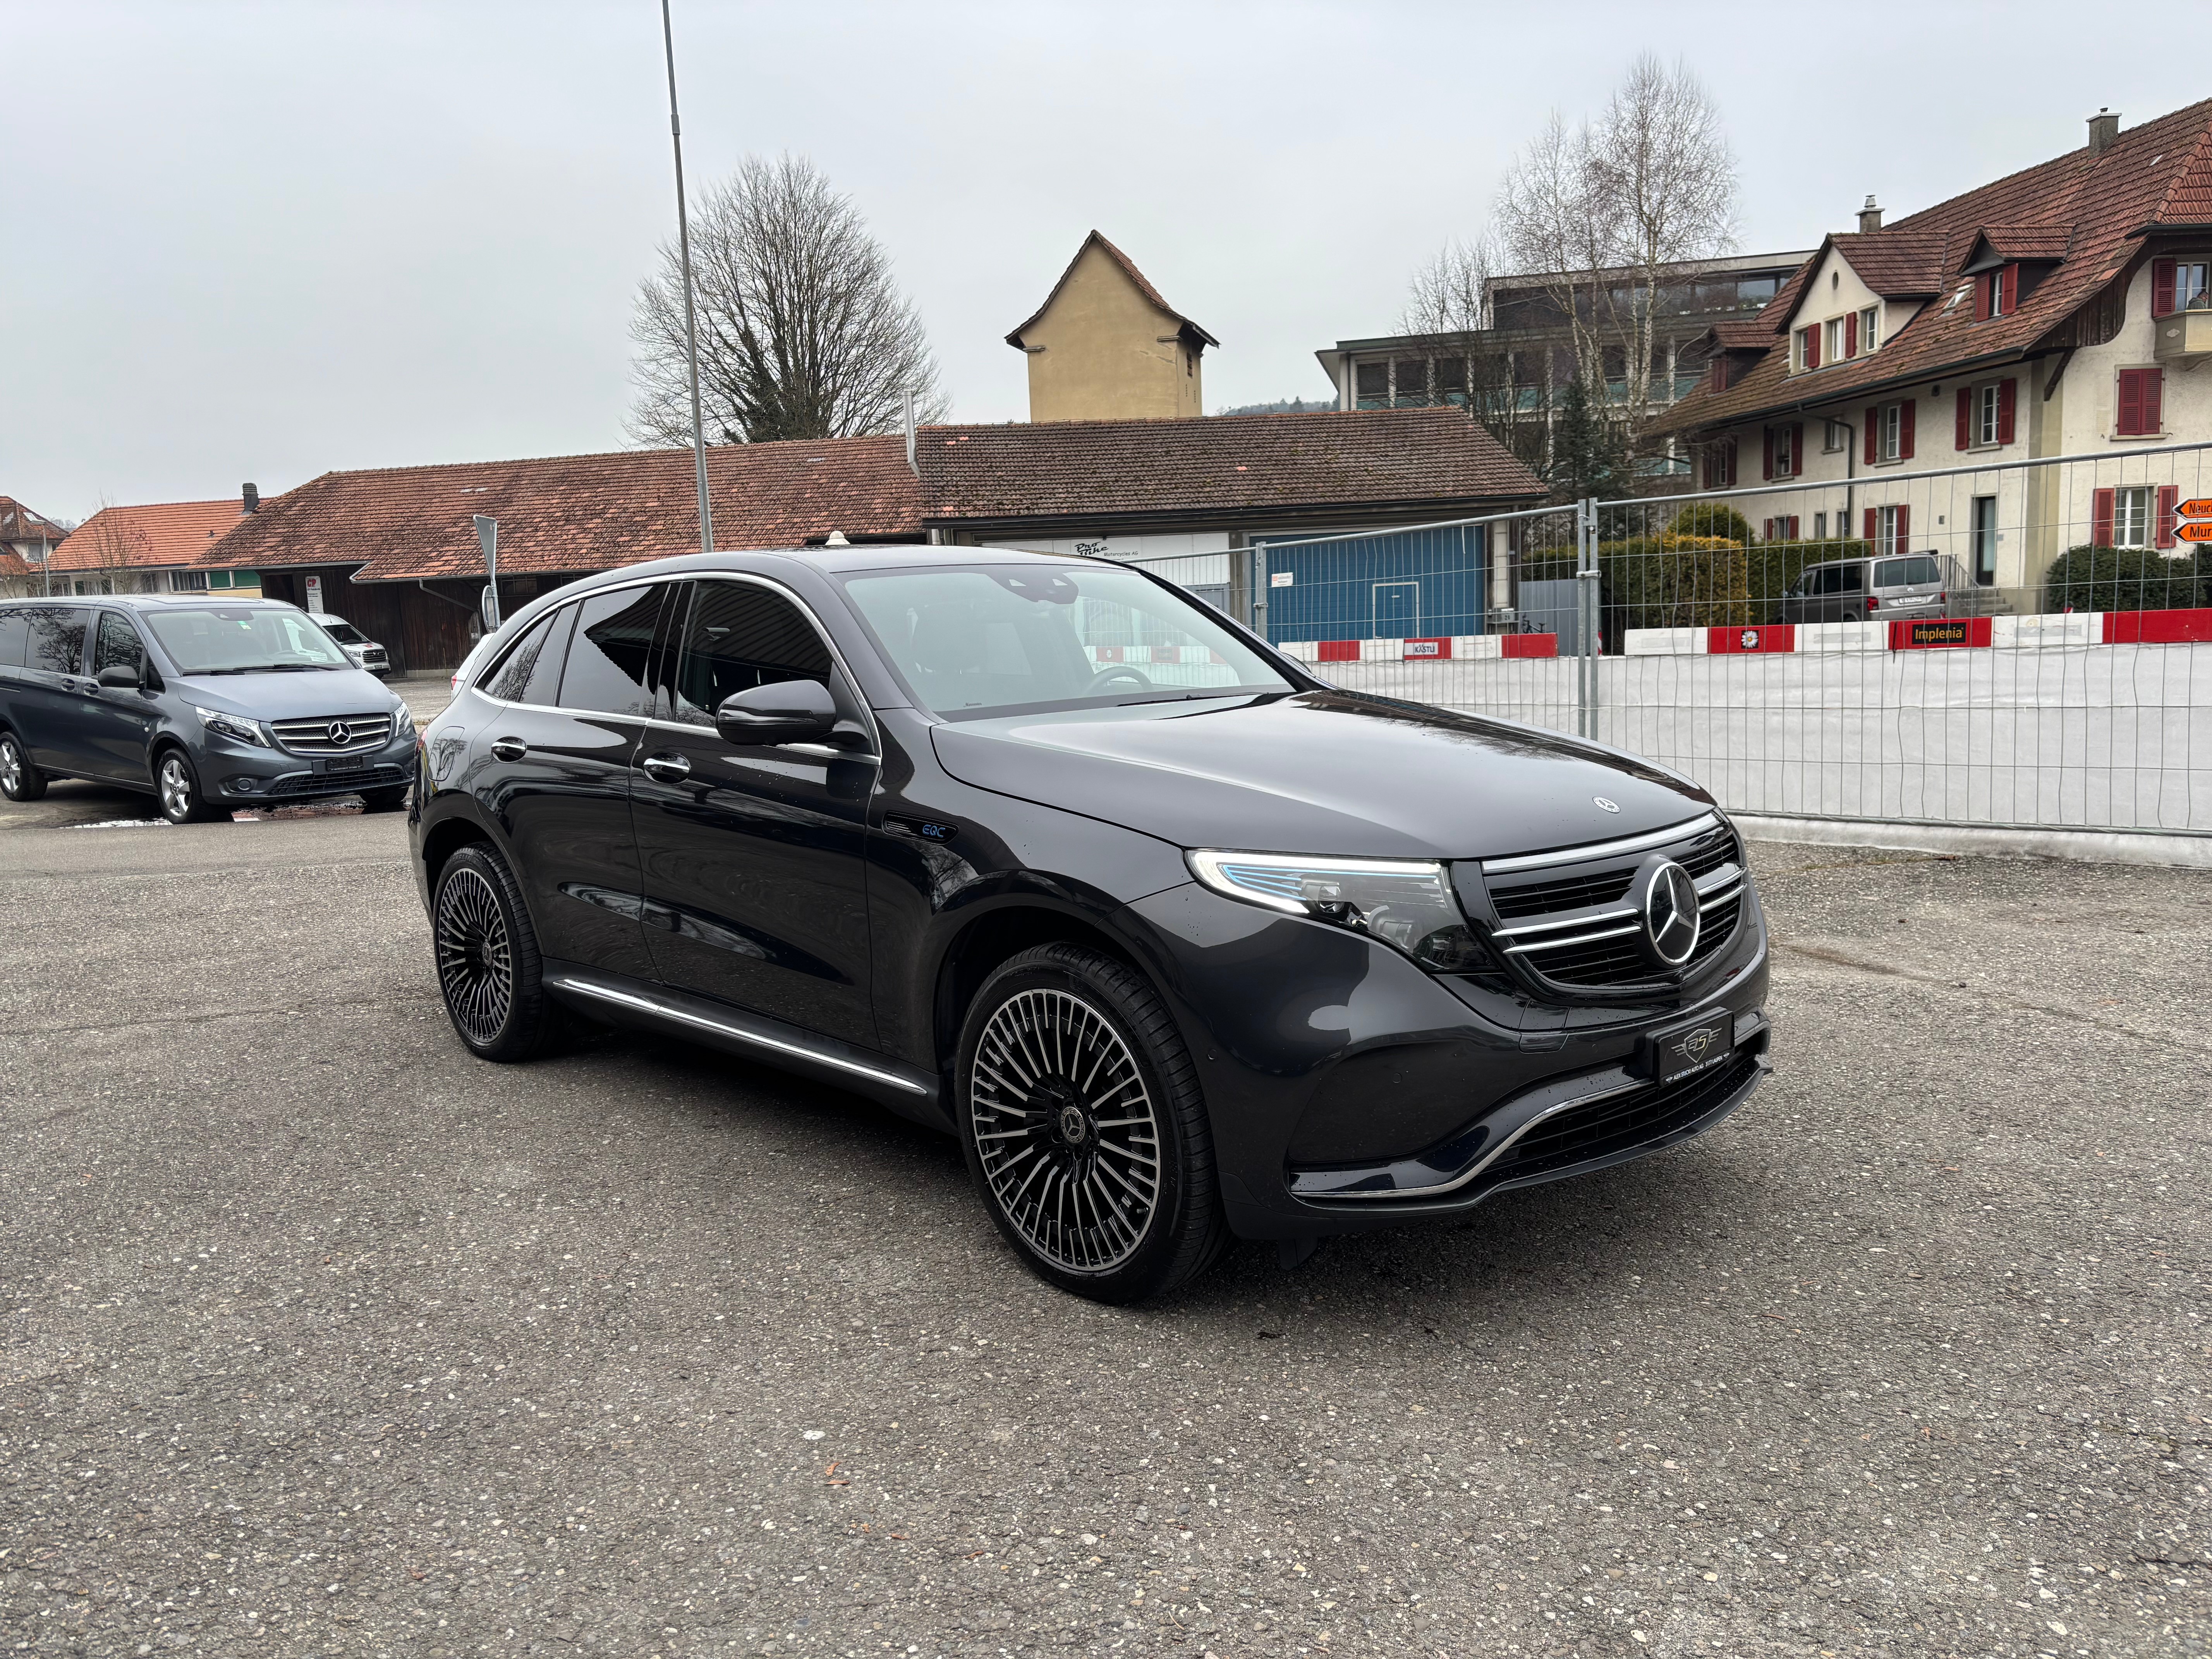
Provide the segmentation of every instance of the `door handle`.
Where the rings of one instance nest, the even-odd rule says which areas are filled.
[[[528,751],[526,744],[519,738],[501,738],[494,741],[489,746],[489,751],[494,757],[502,762],[511,763],[523,758]]]
[[[690,775],[691,769],[690,762],[681,755],[665,754],[648,757],[640,763],[641,769],[655,780],[665,783],[679,783]]]

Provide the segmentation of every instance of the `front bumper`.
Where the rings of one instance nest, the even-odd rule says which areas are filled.
[[[1202,1079],[1229,1223],[1243,1237],[1283,1238],[1351,1231],[1467,1209],[1500,1191],[1595,1170],[1678,1143],[1719,1123],[1753,1092],[1768,1069],[1765,920],[1753,892],[1731,940],[1685,995],[1662,1006],[1547,1006],[1425,971],[1390,947],[1322,923],[1259,910],[1191,884],[1154,895],[1130,907]],[[1644,1035],[1703,1012],[1729,1015],[1735,1040],[1727,1063],[1665,1087],[1642,1075]]]
[[[288,803],[404,787],[413,780],[415,738],[412,732],[357,757],[312,757],[220,739],[210,741],[198,759],[204,789],[227,804]],[[357,765],[332,768],[331,758],[358,762]]]

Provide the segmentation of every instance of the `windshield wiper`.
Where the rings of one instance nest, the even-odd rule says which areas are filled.
[[[269,672],[320,672],[334,665],[329,665],[295,663],[272,663],[203,669],[193,672],[201,675],[210,676]]]

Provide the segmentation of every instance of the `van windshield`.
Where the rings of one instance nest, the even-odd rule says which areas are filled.
[[[326,633],[301,612],[272,608],[213,605],[206,607],[150,609],[140,614],[159,643],[185,675],[234,674],[263,672],[309,672],[351,667],[349,659]]]
[[[927,710],[950,718],[1206,696],[1285,692],[1293,689],[1262,653],[1239,638],[1210,609],[1136,573],[1103,562],[1063,564],[1034,563],[951,566],[846,574],[842,584],[883,651]]]

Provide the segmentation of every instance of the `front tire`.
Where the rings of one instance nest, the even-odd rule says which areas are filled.
[[[1167,1008],[1147,982],[1125,964],[1085,947],[1060,942],[1028,950],[999,966],[981,988],[965,1018],[956,1074],[957,1117],[969,1169],[998,1228],[1034,1273],[1061,1289],[1101,1302],[1127,1304],[1173,1290],[1212,1266],[1230,1240],[1217,1186],[1209,1128],[1195,1070]]]
[[[0,794],[15,802],[35,802],[46,793],[47,779],[32,760],[18,738],[13,732],[0,732]]]
[[[560,1027],[559,1010],[543,988],[540,951],[517,884],[503,859],[488,847],[470,845],[455,853],[440,872],[432,908],[435,961],[445,1006],[457,1035],[478,1058],[507,1064],[534,1058],[551,1047]]]
[[[164,750],[155,763],[156,788],[161,815],[174,825],[228,819],[229,811],[209,804],[204,797],[195,769],[182,750],[173,748]]]

